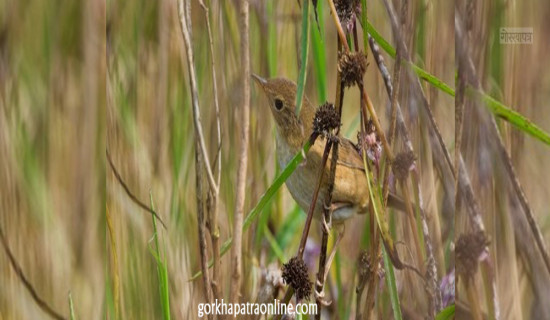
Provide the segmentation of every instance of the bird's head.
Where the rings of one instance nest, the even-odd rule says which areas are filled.
[[[279,78],[265,79],[257,75],[253,74],[252,75],[256,82],[262,89],[268,99],[269,107],[275,121],[279,135],[289,144],[296,147],[301,147],[305,139],[307,139],[311,133],[312,129],[312,123],[315,110],[304,95],[299,117],[296,114],[296,97],[297,87],[295,83],[285,78]]]

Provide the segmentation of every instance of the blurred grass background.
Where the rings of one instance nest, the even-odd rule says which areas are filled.
[[[77,318],[156,319],[162,314],[156,261],[150,249],[154,244],[152,218],[129,199],[106,166],[103,153],[106,147],[130,189],[146,204],[151,194],[158,212],[169,227],[165,230],[157,224],[160,246],[166,250],[171,316],[177,319],[197,318],[197,304],[205,300],[200,281],[187,281],[199,269],[194,167],[194,137],[186,63],[175,1],[28,1],[0,0],[0,173],[1,191],[0,222],[14,255],[41,296],[64,315],[68,314],[68,291],[72,292]],[[477,8],[475,61],[487,92],[550,131],[547,103],[550,93],[549,42],[544,40],[550,26],[547,20],[550,4],[541,2],[526,3],[496,1]],[[216,130],[210,62],[216,60],[222,127],[222,174],[219,213],[221,242],[231,236],[240,113],[234,111],[242,99],[238,96],[241,82],[237,1],[208,1],[214,38],[214,57],[210,57],[204,13],[196,1],[191,1],[194,49],[203,124],[211,160],[216,152]],[[494,179],[491,163],[483,160],[483,147],[464,143],[464,151],[472,155],[467,164],[484,212],[497,271],[503,318],[547,318],[548,313],[538,311],[550,295],[544,290],[543,268],[526,258],[528,247],[518,245],[521,233],[514,233],[513,210],[505,210],[507,202],[496,205],[500,198],[487,184],[498,185],[502,180]],[[265,271],[278,268],[296,252],[305,218],[286,190],[280,190],[275,201],[244,236],[244,269],[243,301],[254,301]],[[301,11],[295,1],[250,1],[251,71],[265,77],[282,76],[295,80],[298,73]],[[454,263],[450,242],[468,226],[458,218],[456,233],[450,195],[445,196],[439,174],[434,168],[424,120],[406,82],[402,82],[400,99],[417,154],[428,221],[432,235],[439,233],[442,239],[434,242],[440,278],[452,270]],[[453,86],[455,77],[454,36],[454,2],[420,0],[409,3],[404,34],[416,64]],[[252,86],[250,145],[245,214],[253,207],[278,173],[275,158],[274,128],[265,97]],[[549,174],[543,167],[550,159],[549,148],[501,123],[519,178],[549,243],[550,216],[546,204]],[[354,315],[355,265],[360,250],[365,248],[365,215],[346,225],[346,233],[324,291],[333,298],[330,316],[345,319]],[[326,72],[326,95],[320,87],[314,65],[315,48],[310,47],[306,94],[315,105],[334,98],[336,83],[336,33],[325,3],[320,1]],[[4,257],[0,259],[0,319],[40,319],[46,316],[38,309]],[[454,150],[454,99],[435,88],[423,85],[449,151]],[[396,272],[403,306],[410,318],[424,314],[426,303],[422,286],[408,272]],[[389,103],[386,90],[369,49],[365,86],[386,129]],[[499,26],[533,26],[535,39],[532,46],[499,46],[498,41]],[[355,142],[359,97],[357,90],[347,90],[344,106],[343,131]],[[381,2],[368,1],[368,19],[384,37],[393,44],[388,16]],[[412,244],[410,232],[400,214],[392,215],[394,240]],[[375,307],[380,318],[391,318],[391,305],[384,288]],[[230,261],[228,256],[222,257],[222,295],[228,297]],[[312,242],[319,243],[319,229],[312,226]],[[406,248],[399,247],[404,260],[413,259]],[[112,232],[109,236],[105,216],[110,217]],[[385,55],[389,71],[393,70],[393,60]],[[316,270],[317,256],[310,271]]]
[[[550,308],[546,302],[550,297],[550,276],[541,258],[516,197],[510,194],[511,183],[494,150],[494,142],[488,140],[486,128],[472,110],[484,106],[470,98],[466,105],[462,151],[482,211],[482,215],[490,242],[491,259],[494,263],[497,280],[497,291],[500,299],[501,315],[502,319],[550,319]],[[483,89],[492,96],[532,120],[546,132],[550,131],[550,118],[548,104],[550,96],[550,43],[548,35],[550,28],[547,17],[550,12],[550,3],[541,1],[523,2],[498,0],[489,2],[473,2],[468,4],[468,15],[462,19],[471,19],[471,56]],[[547,203],[550,190],[548,183],[550,176],[544,166],[550,161],[550,148],[510,126],[504,121],[497,119],[497,124],[527,198],[547,244],[550,243],[550,210]],[[499,30],[503,27],[524,27],[533,29],[533,45],[500,45]],[[463,210],[456,215],[456,234],[471,231]],[[485,292],[488,288],[484,276],[476,277],[475,285],[485,306]],[[457,288],[457,293],[465,301],[463,286]],[[469,2],[461,2],[464,6]]]
[[[105,83],[106,75],[104,26],[105,22],[105,4],[100,1],[23,1],[1,0],[0,5],[0,175],[1,186],[0,224],[15,257],[40,296],[62,314],[69,315],[68,294],[72,292],[78,315],[87,318],[100,318],[104,297],[104,229],[105,179],[103,153],[105,146]],[[6,255],[3,251],[0,260],[0,319],[42,319],[47,317],[35,304],[10,265]]]

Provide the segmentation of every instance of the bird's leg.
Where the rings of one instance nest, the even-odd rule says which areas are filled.
[[[332,224],[332,215],[333,211],[337,209],[336,204],[334,204],[334,203],[329,206],[324,205],[324,209],[329,211],[328,217],[329,215],[329,219],[327,222],[325,214],[322,214],[322,225],[324,229],[324,230],[327,234],[331,232],[330,231]]]
[[[329,306],[332,302],[332,300],[328,301],[325,298],[325,296],[324,291],[318,292],[315,288],[314,292],[315,298],[321,305],[325,306]],[[316,286],[321,286],[321,284],[318,279],[316,282]]]

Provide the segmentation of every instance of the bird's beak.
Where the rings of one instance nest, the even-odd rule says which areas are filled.
[[[267,83],[267,80],[257,75],[258,74],[251,73],[251,75],[262,88],[262,90]]]

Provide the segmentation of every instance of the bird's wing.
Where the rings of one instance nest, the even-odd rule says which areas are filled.
[[[338,157],[338,164],[340,164],[351,169],[363,171],[364,173],[364,165],[363,160],[355,144],[348,139],[344,138],[340,138]]]
[[[339,145],[335,182],[332,199],[333,203],[349,204],[353,206],[357,206],[360,211],[366,210],[368,203],[368,193],[366,177],[364,171],[363,162],[354,144],[349,140],[341,137]],[[326,144],[326,140],[318,139],[309,152],[307,158],[307,162],[318,167],[321,163],[324,150]],[[326,164],[324,174],[323,182],[328,184],[332,154],[332,152]]]
[[[333,191],[332,203],[337,203],[341,205],[346,205],[357,206],[358,212],[363,213],[367,211],[369,200],[368,189],[363,160],[354,144],[349,140],[345,138],[340,138],[335,183]],[[309,152],[307,156],[307,164],[317,168],[321,165],[322,157],[327,140],[318,139]],[[390,191],[388,198],[388,206],[402,211],[406,210],[405,204],[401,198]],[[328,177],[330,173],[331,154],[326,164],[324,173],[323,184],[328,185]]]

